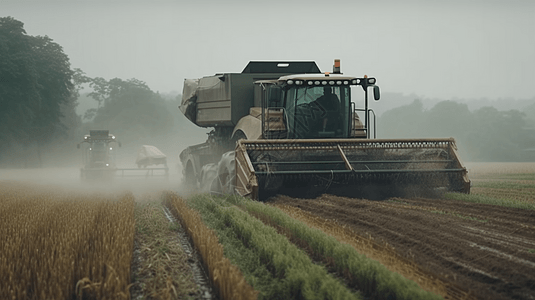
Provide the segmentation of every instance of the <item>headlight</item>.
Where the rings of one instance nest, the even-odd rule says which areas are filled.
[[[375,84],[376,83],[376,79],[374,78],[369,78],[368,80],[368,84]]]
[[[345,85],[348,85],[349,83],[349,81],[345,80],[347,81],[343,81],[344,86]]]
[[[321,82],[319,81],[315,81],[314,84],[316,85],[320,85]]]
[[[303,83],[303,81],[299,80],[295,81],[295,84],[298,85],[302,85]]]
[[[358,79],[354,79],[350,82],[355,85],[356,85],[360,83],[360,80]]]
[[[289,85],[293,85],[294,81],[292,80],[288,80],[287,83]]]
[[[337,81],[336,83],[337,85],[341,85],[342,83],[342,81]]]
[[[308,81],[307,83],[308,85],[312,85],[315,83],[312,81]]]

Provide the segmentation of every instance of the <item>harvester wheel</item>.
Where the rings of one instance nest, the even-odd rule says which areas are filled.
[[[235,169],[235,151],[230,151],[223,154],[221,159],[218,165],[218,174],[216,179],[217,181],[216,186],[220,187],[218,192],[224,194],[233,194],[235,189],[235,176],[236,178]]]

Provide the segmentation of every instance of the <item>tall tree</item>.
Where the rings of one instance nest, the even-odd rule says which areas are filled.
[[[38,73],[35,67],[32,45],[30,39],[23,27],[23,23],[11,17],[0,18],[0,140],[5,148],[8,143],[28,136],[28,126],[37,114],[41,100],[39,92]]]
[[[440,137],[444,138],[451,137],[456,137],[456,139],[460,139],[464,138],[466,130],[468,129],[471,117],[471,113],[466,104],[456,102],[450,100],[446,100],[438,103],[426,112],[425,130],[427,134],[427,137]]]
[[[410,138],[423,137],[424,117],[423,105],[421,100],[416,99],[411,104],[391,109],[387,111],[379,118],[378,131],[382,138]]]
[[[68,57],[63,51],[62,47],[46,36],[29,36],[24,29],[23,23],[11,17],[0,18],[0,147],[4,149],[13,143],[22,144],[27,147],[31,145],[43,145],[58,136],[64,135],[67,129],[61,122],[65,118],[64,114],[74,112],[65,108],[76,104],[76,90],[72,80],[74,73],[71,69]]]
[[[64,116],[61,110],[62,106],[77,101],[73,96],[76,90],[72,81],[74,72],[71,70],[69,60],[66,54],[64,54],[61,46],[54,42],[48,37],[37,36],[30,39],[35,59],[35,66],[38,76],[40,103],[38,113],[32,121],[31,125],[30,138],[40,144],[50,140],[57,134],[63,135],[67,129],[61,121]]]
[[[92,79],[90,86],[94,89],[89,95],[99,103],[99,108],[87,110],[85,117],[94,117],[92,124],[95,127],[107,128],[122,136],[121,138],[130,138],[135,139],[147,136],[155,136],[166,134],[172,129],[174,122],[174,118],[168,109],[166,101],[157,93],[153,92],[144,82],[134,78],[126,80],[115,78],[107,81],[102,78],[99,77]]]

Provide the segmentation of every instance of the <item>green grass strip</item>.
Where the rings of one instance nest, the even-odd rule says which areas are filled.
[[[288,241],[286,237],[277,233],[275,229],[266,225],[259,220],[221,198],[208,195],[198,195],[188,199],[188,204],[200,213],[206,225],[216,231],[220,242],[224,247],[225,255],[230,259],[232,263],[240,267],[248,283],[260,292],[259,299],[362,299],[359,295],[353,293],[338,280],[332,277],[324,267],[314,264],[304,252]]]
[[[247,211],[268,216],[276,224],[290,231],[292,235],[301,241],[306,243],[312,251],[315,258],[330,262],[337,273],[347,275],[343,276],[349,281],[349,285],[363,292],[365,297],[375,299],[444,299],[440,296],[423,290],[413,281],[407,279],[397,273],[392,272],[378,262],[370,259],[359,253],[351,246],[340,242],[333,237],[320,230],[308,227],[303,223],[292,218],[277,208],[262,203],[241,197],[231,196],[226,199],[232,203],[244,207]]]
[[[472,185],[475,187],[487,188],[498,189],[512,189],[516,190],[521,189],[535,189],[535,184],[527,184],[515,182],[500,181],[498,182],[490,182],[486,181],[488,182],[476,182]]]
[[[520,202],[515,200],[507,199],[500,199],[482,195],[476,194],[449,193],[445,193],[445,198],[448,199],[457,200],[476,203],[488,204],[502,206],[507,207],[524,209],[531,210],[535,210],[535,205],[528,203]]]

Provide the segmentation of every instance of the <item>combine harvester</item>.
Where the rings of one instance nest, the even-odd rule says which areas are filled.
[[[112,181],[114,177],[119,176],[123,177],[136,176],[136,177],[143,176],[147,177],[158,176],[164,176],[168,179],[169,173],[166,162],[166,156],[154,146],[143,145],[138,152],[136,163],[139,168],[117,168],[115,161],[116,159],[116,146],[121,147],[121,143],[117,141],[115,136],[109,133],[109,130],[90,130],[90,134],[84,136],[83,141],[76,145],[79,150],[84,142],[88,145],[84,150],[84,165],[81,169],[81,177],[82,181]],[[155,164],[164,164],[163,168],[147,168],[147,166]]]
[[[188,147],[180,155],[186,184],[191,187],[209,188],[211,192],[226,194],[231,193],[262,200],[276,194],[284,194],[301,197],[313,197],[323,193],[377,199],[395,196],[436,196],[448,192],[470,193],[470,183],[466,170],[458,156],[454,139],[375,139],[375,115],[368,105],[368,92],[372,90],[375,101],[380,99],[380,93],[375,78],[347,76],[340,73],[340,60],[335,60],[333,73],[321,73],[315,62],[250,62],[241,73],[227,73],[195,79],[185,79],[180,109],[189,120],[200,127],[214,127],[205,143]],[[356,87],[363,88],[364,102],[357,105],[350,96]]]

